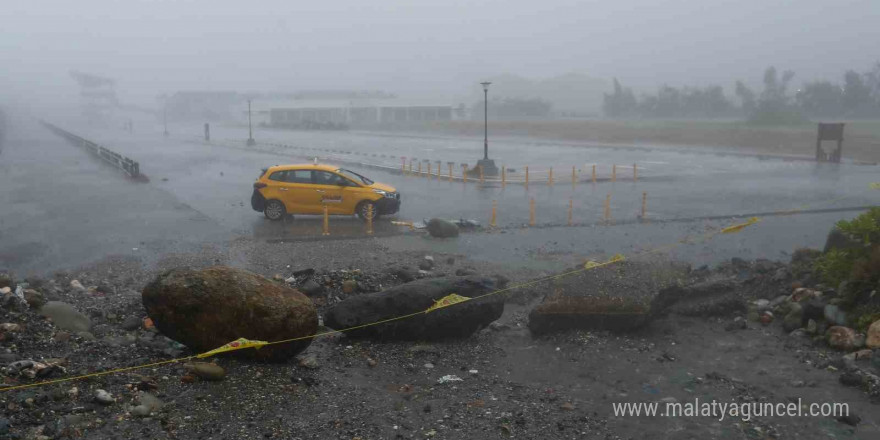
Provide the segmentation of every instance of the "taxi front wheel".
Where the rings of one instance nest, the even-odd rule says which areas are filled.
[[[357,205],[356,210],[356,214],[361,220],[366,221],[368,214],[369,206],[372,205],[373,220],[376,220],[379,216],[378,210],[374,202],[368,201],[362,201]]]
[[[264,214],[267,219],[274,221],[281,220],[284,216],[286,214],[286,210],[284,206],[280,201],[276,200],[267,201],[264,210]]]

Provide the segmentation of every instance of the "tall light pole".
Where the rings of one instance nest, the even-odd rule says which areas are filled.
[[[482,82],[481,84],[483,88],[484,94],[484,160],[488,160],[488,96],[488,89],[491,82]]]
[[[484,157],[477,162],[477,166],[481,168],[484,175],[493,176],[498,175],[498,169],[493,160],[489,159],[488,154],[488,89],[491,82],[481,82],[484,93]],[[481,172],[475,166],[474,171],[475,174]]]
[[[248,115],[249,133],[249,137],[247,141],[247,146],[254,146],[256,143],[254,139],[253,138],[252,128],[251,111],[251,100],[249,97],[247,101],[248,103]]]
[[[167,123],[167,96],[163,101],[163,114],[164,136],[166,137],[170,136],[169,135]]]

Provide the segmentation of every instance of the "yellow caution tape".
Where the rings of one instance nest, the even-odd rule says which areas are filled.
[[[439,309],[470,300],[471,298],[458,295],[453,293],[444,297],[439,300],[435,301],[435,304],[428,308],[424,313],[428,313]]]
[[[872,189],[880,189],[880,182],[873,182],[875,183],[870,183],[869,186]]]
[[[730,233],[735,233],[740,231],[746,227],[756,223],[761,220],[756,217],[751,217],[747,222],[726,227],[721,230],[721,233],[725,234]]]
[[[603,263],[600,263],[592,260],[588,260],[584,265],[584,270],[588,270],[621,261],[625,261],[625,257],[621,254],[615,254],[607,261]]]
[[[197,358],[206,358],[220,353],[238,350],[248,348],[253,348],[258,349],[269,343],[267,341],[251,340],[243,338],[239,338],[218,348],[196,355]]]

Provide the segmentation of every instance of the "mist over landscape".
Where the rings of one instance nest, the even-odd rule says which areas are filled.
[[[184,440],[735,439],[880,439],[880,0],[256,0],[8,0],[0,8],[0,440]]]

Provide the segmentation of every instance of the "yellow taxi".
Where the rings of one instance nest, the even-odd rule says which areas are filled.
[[[322,214],[324,206],[328,207],[328,214],[347,215],[357,214],[360,218],[366,219],[369,205],[373,206],[374,217],[398,212],[400,205],[400,195],[394,187],[373,181],[355,172],[327,164],[295,164],[275,166],[265,169],[255,183],[251,201],[252,207],[255,211],[262,212],[269,220],[279,220],[288,215],[297,214]]]

